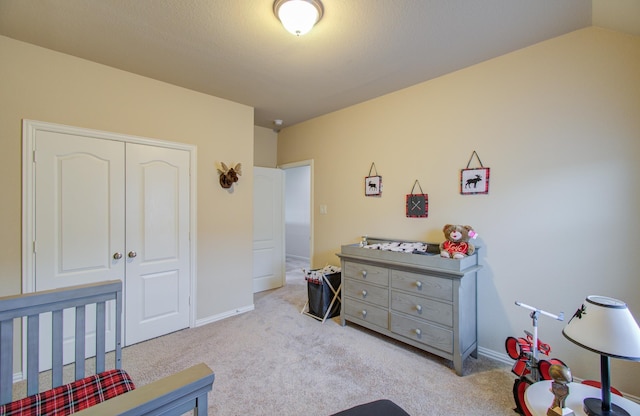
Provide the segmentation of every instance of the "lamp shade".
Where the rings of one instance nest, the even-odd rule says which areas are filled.
[[[298,36],[303,35],[310,31],[323,15],[323,7],[320,0],[276,0],[274,4],[274,13],[281,22],[287,31]]]
[[[563,330],[563,334],[567,339],[584,348],[605,356],[635,361],[640,361],[640,328],[625,303],[619,300],[603,296],[593,295],[587,297],[585,301],[569,321]]]

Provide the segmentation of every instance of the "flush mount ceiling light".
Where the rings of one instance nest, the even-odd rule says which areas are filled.
[[[310,31],[313,27],[323,16],[323,6],[320,0],[275,0],[273,7],[274,13],[281,22],[287,31],[298,36],[303,35]]]

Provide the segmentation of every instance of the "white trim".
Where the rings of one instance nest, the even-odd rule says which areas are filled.
[[[478,354],[492,359],[510,366],[514,365],[514,360],[509,357],[506,353],[499,353],[495,351],[482,347],[478,347]]]
[[[195,327],[199,327],[234,316],[242,314],[248,312],[253,311],[256,305],[252,304],[247,306],[239,308],[219,314],[214,315],[204,318],[197,320]]]
[[[286,257],[297,260],[309,262],[310,260],[310,258],[309,257],[305,257],[296,255],[286,255]]]
[[[190,288],[191,288],[190,299],[190,317],[189,324],[192,329],[196,325],[197,297],[197,221],[197,146],[193,145],[189,147],[190,161],[190,228],[189,235],[191,260],[190,258],[191,275]]]
[[[22,263],[22,287],[23,293],[32,293],[35,289],[35,278],[34,274],[35,262],[33,246],[35,240],[34,231],[35,214],[34,205],[35,197],[33,156],[35,148],[35,139],[38,131],[44,131],[85,136],[106,140],[148,145],[188,151],[190,155],[190,218],[189,241],[191,253],[190,278],[190,297],[189,316],[190,328],[196,325],[197,263],[197,149],[195,145],[165,141],[143,137],[83,128],[33,120],[24,119],[22,135],[23,144],[22,157]]]

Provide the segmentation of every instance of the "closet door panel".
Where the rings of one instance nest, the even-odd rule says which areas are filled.
[[[125,260],[115,258],[125,250],[124,223],[124,172],[124,144],[120,142],[93,139],[75,134],[42,130],[38,132],[35,142],[34,171],[35,209],[35,231],[34,254],[35,290],[39,291],[115,279],[122,280],[125,273]],[[64,363],[74,361],[74,314],[70,311],[64,311]],[[46,325],[40,325],[41,344],[40,369],[45,370],[51,367],[51,327]],[[95,308],[92,304],[86,312],[90,328],[87,334],[86,356],[95,355]],[[109,331],[114,330],[115,307],[110,301],[107,305],[107,327]],[[109,350],[114,348],[114,337],[108,334]]]
[[[182,150],[128,143],[126,149],[127,170],[126,215],[127,272],[125,282],[125,306],[126,316],[125,341],[128,345],[181,329],[189,326],[190,259],[189,240],[189,153]]]

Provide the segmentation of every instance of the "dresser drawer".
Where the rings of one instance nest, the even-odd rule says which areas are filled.
[[[389,269],[382,267],[374,266],[366,264],[354,262],[346,261],[342,271],[345,277],[365,281],[376,284],[383,285],[388,287],[389,273]]]
[[[441,350],[448,353],[453,353],[453,331],[419,320],[391,313],[391,331],[399,335]]]
[[[419,318],[451,327],[453,326],[453,307],[450,303],[445,303],[408,294],[402,292],[392,291],[391,298],[391,308],[396,311],[412,315]]]
[[[404,290],[418,294],[448,301],[453,301],[453,282],[451,279],[432,276],[396,270],[392,270],[391,281],[392,288]]]
[[[387,308],[389,303],[389,293],[388,288],[371,285],[358,280],[350,279],[345,279],[344,296],[351,297],[363,301],[371,303]]]
[[[348,319],[352,317],[358,320],[370,323],[385,329],[388,329],[389,314],[387,309],[385,309],[354,300],[346,299],[343,303],[344,311]]]

